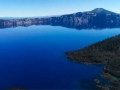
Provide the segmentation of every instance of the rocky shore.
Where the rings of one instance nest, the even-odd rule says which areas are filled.
[[[103,64],[105,66],[103,70],[102,78],[104,78],[113,84],[112,86],[107,85],[103,86],[98,85],[98,87],[97,85],[98,90],[120,90],[120,35],[118,35],[113,37],[112,37],[102,41],[96,43],[86,47],[80,50],[74,51],[66,52],[67,57],[70,59],[80,63],[95,64]],[[99,82],[97,79],[96,82]]]

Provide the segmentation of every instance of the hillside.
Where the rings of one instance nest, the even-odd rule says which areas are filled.
[[[66,54],[68,58],[77,62],[88,64],[100,64],[105,65],[104,70],[103,68],[103,73],[102,77],[106,79],[114,85],[115,86],[109,87],[111,86],[105,86],[111,88],[110,90],[120,90],[120,71],[119,73],[120,69],[120,35],[118,35],[113,37],[112,37],[102,41],[96,43],[86,47],[80,50],[76,51],[71,51],[66,53]],[[102,87],[100,86],[99,86],[97,87]],[[103,88],[102,90],[104,90]]]
[[[22,26],[41,25],[46,25],[61,26],[70,28],[83,29],[88,29],[86,28],[92,29],[96,29],[109,28],[113,28],[120,27],[120,14],[117,14],[113,12],[106,10],[102,8],[97,8],[95,9],[90,11],[84,12],[79,12],[71,14],[64,15],[58,16],[49,17],[43,18],[25,18],[21,19],[5,20],[0,20],[0,28],[6,28]]]

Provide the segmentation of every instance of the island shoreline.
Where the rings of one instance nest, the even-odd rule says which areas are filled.
[[[119,77],[120,79],[120,73],[118,72],[120,69],[119,59],[120,59],[119,53],[120,51],[119,52],[120,44],[120,35],[116,35],[116,36],[111,37],[102,41],[95,43],[80,50],[74,51],[66,52],[67,58],[76,62],[81,63],[88,65],[90,64],[99,65],[104,65],[103,72],[101,76],[101,77],[105,79],[114,85],[110,86],[112,85],[102,85],[104,86],[99,85],[95,86],[99,89],[97,90],[120,90],[120,82]]]

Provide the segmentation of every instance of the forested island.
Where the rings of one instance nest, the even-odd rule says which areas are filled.
[[[113,28],[119,28],[120,26],[120,14],[115,13],[104,9],[102,8],[97,8],[91,11],[81,12],[79,12],[71,14],[64,15],[52,17],[42,18],[27,18],[19,19],[7,20],[1,19],[0,22],[0,28],[12,28],[20,26],[24,26],[39,25],[48,25],[57,26],[61,26],[69,28],[75,28],[80,30],[83,29],[94,29]],[[112,86],[108,85],[103,86],[97,85],[97,88],[100,90],[120,90],[120,35],[118,35],[113,37],[112,37],[102,41],[96,43],[86,47],[80,50],[74,51],[66,52],[67,57],[70,59],[80,63],[91,64],[98,64],[106,66],[104,67],[102,77],[106,79],[113,84]],[[99,80],[95,80],[98,84],[99,82]]]
[[[91,45],[84,48],[80,50],[74,51],[66,52],[66,54],[68,58],[75,61],[76,62],[87,64],[100,64],[105,66],[103,70],[103,72],[102,77],[104,78],[113,84],[113,86],[108,85],[102,86],[99,85],[96,87],[100,89],[98,90],[120,90],[120,35],[115,35],[117,36],[114,36],[110,38],[104,40]]]

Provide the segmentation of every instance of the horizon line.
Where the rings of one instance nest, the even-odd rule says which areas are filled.
[[[52,15],[39,16],[0,16],[0,18],[28,18],[41,17],[46,17],[59,16],[70,14],[74,14],[80,12],[87,12],[87,10],[83,11],[80,11],[72,13],[66,13],[57,15],[59,14],[54,15],[56,14]],[[120,13],[109,10],[107,11],[109,11],[119,14],[120,14]],[[93,9],[89,11],[91,11],[95,9],[98,9],[96,8]],[[106,10],[108,9],[103,8],[101,8]]]

